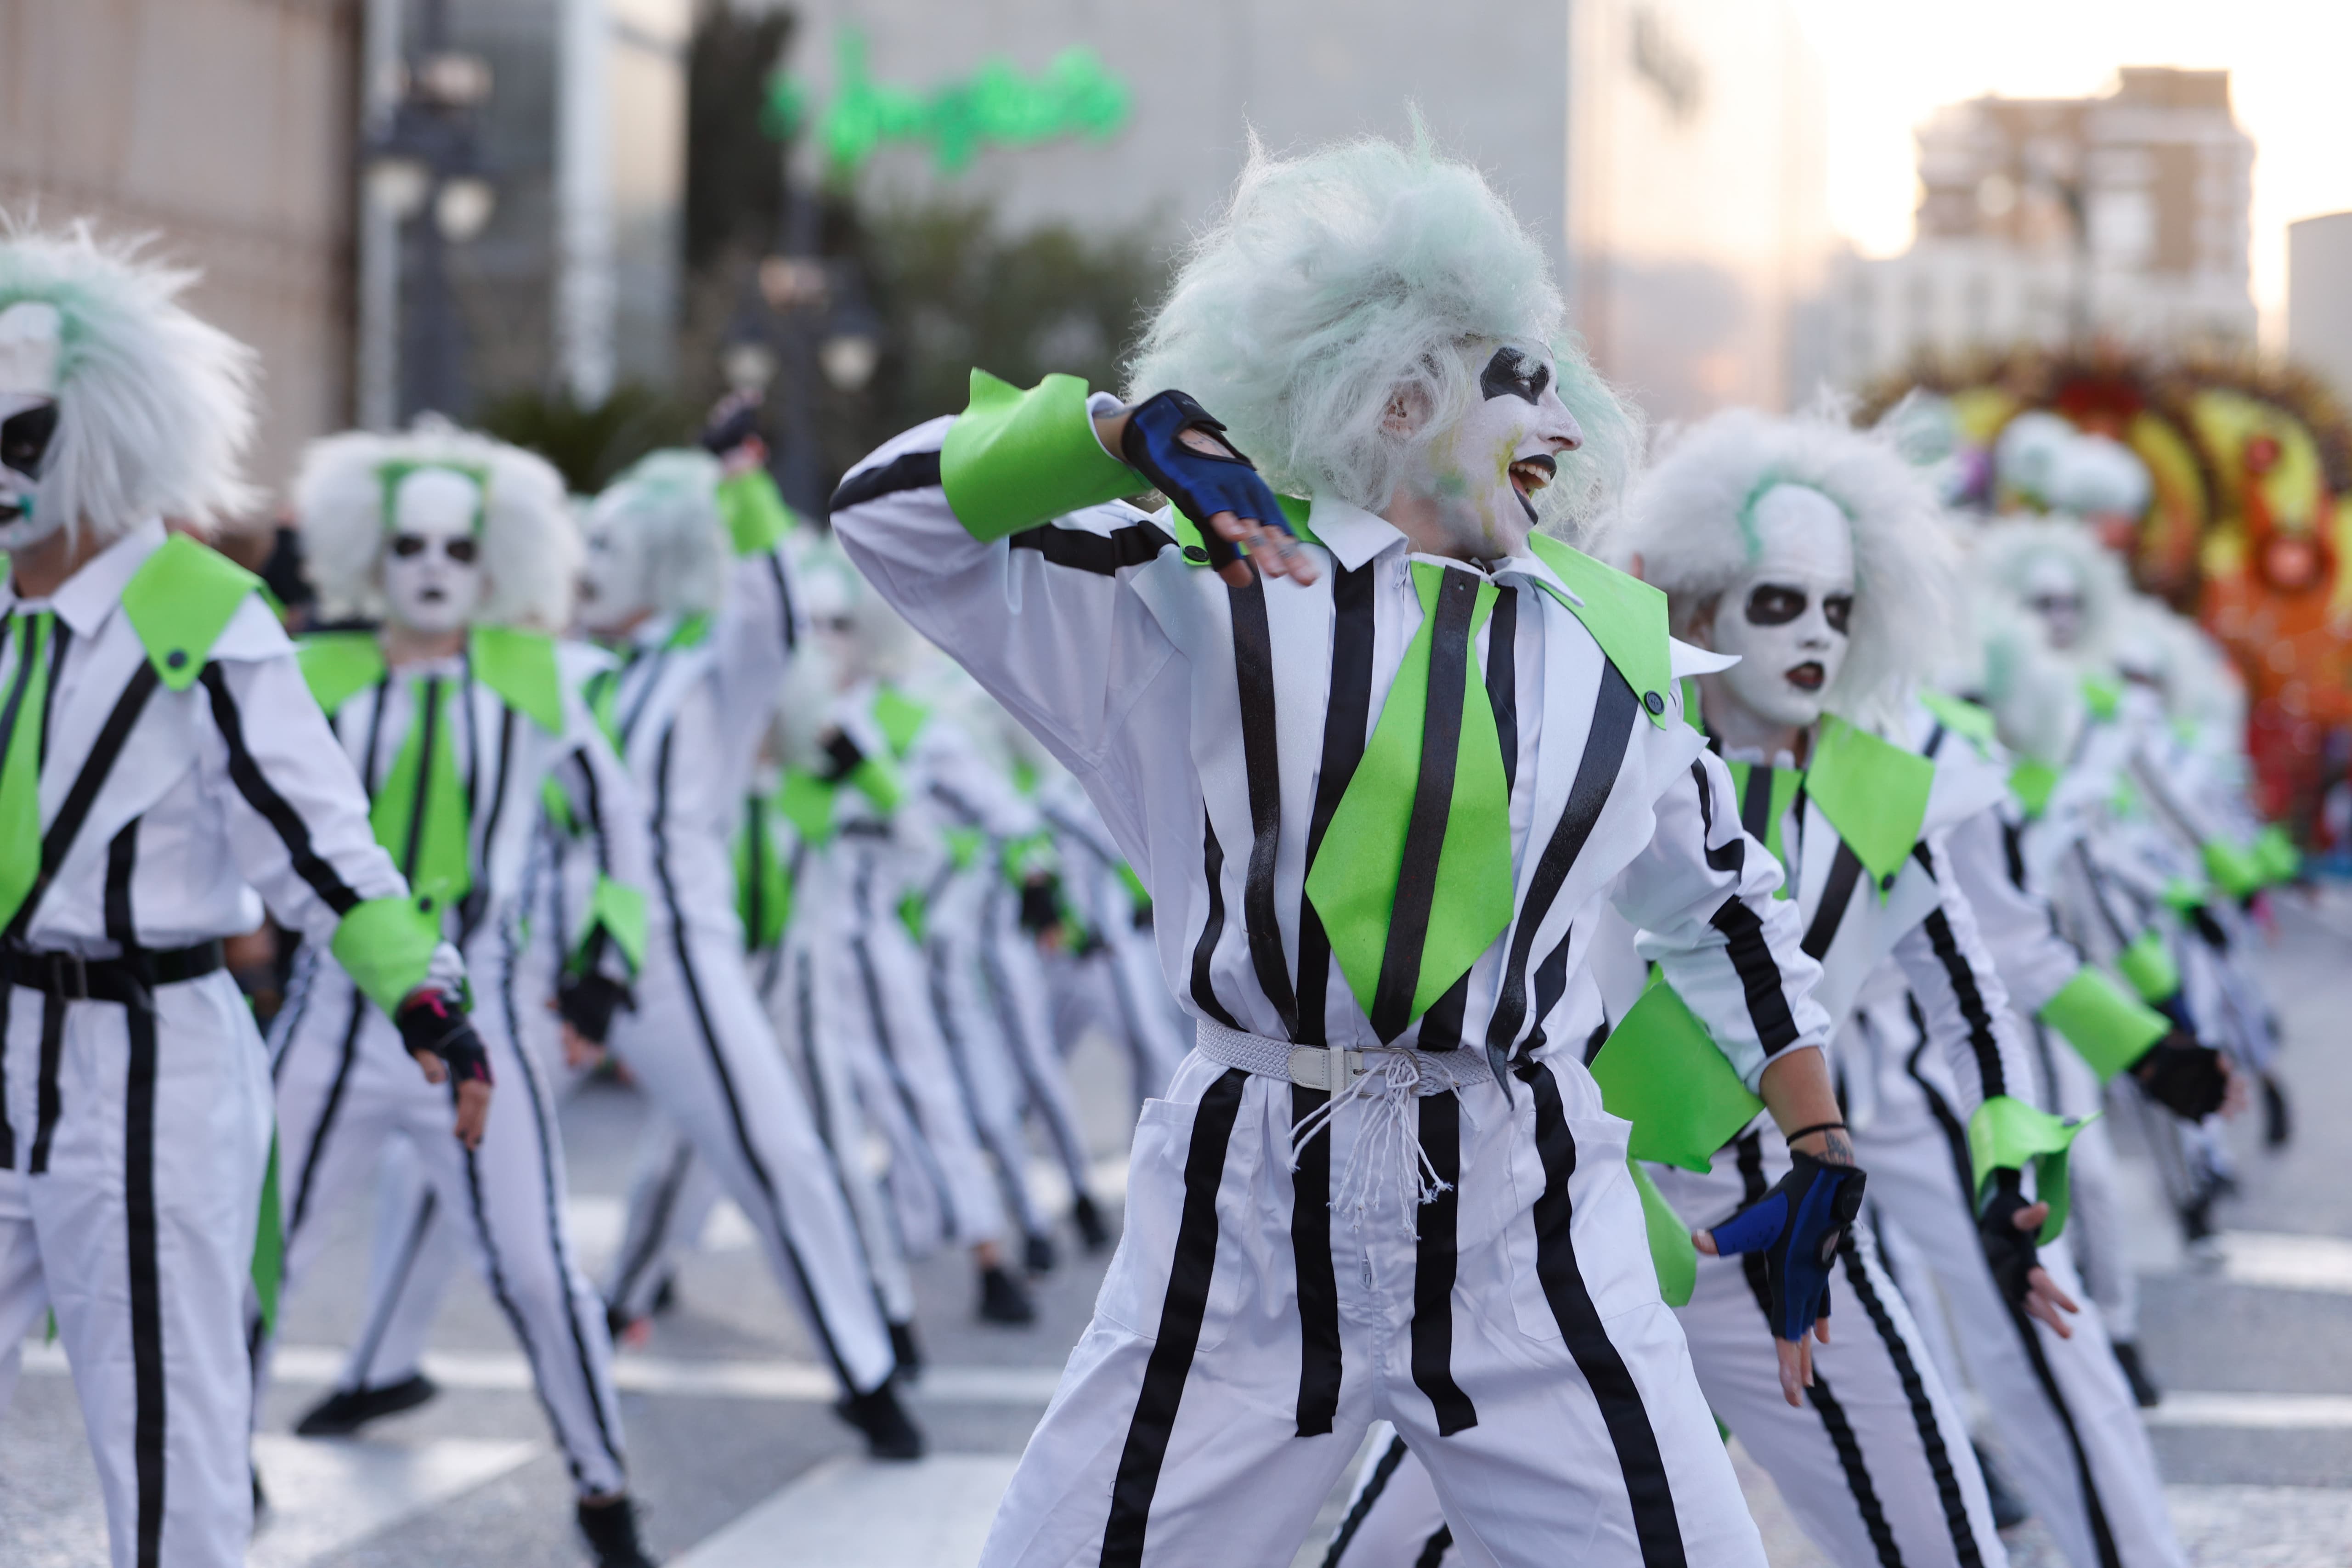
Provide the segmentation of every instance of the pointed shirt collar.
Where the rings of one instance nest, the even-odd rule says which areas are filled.
[[[75,572],[46,603],[79,637],[87,639],[100,628],[120,602],[123,589],[150,555],[163,543],[166,536],[162,521],[152,519],[132,528]],[[12,573],[0,582],[0,616],[27,602],[16,592]]]

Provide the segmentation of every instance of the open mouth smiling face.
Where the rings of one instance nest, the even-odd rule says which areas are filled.
[[[36,500],[59,424],[58,362],[62,349],[62,318],[56,307],[40,301],[20,301],[0,311],[0,550],[19,550],[55,530],[64,519],[40,517]]]
[[[1538,519],[1534,499],[1559,478],[1559,456],[1581,447],[1584,434],[1558,395],[1556,365],[1547,350],[1520,344],[1490,342],[1466,348],[1477,365],[1480,399],[1453,427],[1440,434],[1430,447],[1430,473],[1423,487],[1437,499],[1444,525],[1454,544],[1474,559],[1495,560],[1519,553]]]

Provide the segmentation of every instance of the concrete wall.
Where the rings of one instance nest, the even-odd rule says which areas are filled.
[[[198,312],[261,351],[265,370],[261,437],[248,465],[257,481],[281,488],[303,442],[346,424],[351,374],[350,218],[357,5],[343,0],[0,0],[0,208],[56,222],[86,216],[110,232],[152,234],[159,253],[203,270],[192,300]]]
[[[2352,406],[2352,211],[2309,218],[2289,225],[2287,353],[2290,356],[2326,377],[2338,400]]]

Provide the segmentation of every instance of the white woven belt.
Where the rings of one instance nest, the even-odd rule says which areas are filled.
[[[1287,1165],[1296,1171],[1301,1149],[1328,1130],[1339,1108],[1354,1100],[1367,1101],[1370,1109],[1331,1200],[1331,1207],[1349,1209],[1352,1226],[1360,1231],[1362,1217],[1379,1194],[1372,1190],[1383,1172],[1394,1178],[1400,1216],[1408,1234],[1416,1232],[1412,1211],[1447,1189],[1420,1143],[1414,1101],[1493,1079],[1485,1053],[1469,1050],[1438,1053],[1402,1047],[1358,1048],[1304,1047],[1226,1027],[1212,1020],[1199,1019],[1194,1042],[1204,1056],[1227,1067],[1328,1093],[1327,1101],[1291,1126]]]

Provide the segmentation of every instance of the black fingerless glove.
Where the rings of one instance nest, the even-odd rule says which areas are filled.
[[[1762,1197],[1710,1232],[1720,1256],[1761,1250],[1766,1256],[1770,1300],[1769,1314],[1776,1336],[1790,1342],[1801,1340],[1818,1319],[1830,1315],[1829,1279],[1834,1258],[1860,1210],[1867,1177],[1857,1166],[1831,1164],[1792,1149],[1790,1171]]]
[[[630,989],[602,973],[590,971],[560,982],[556,998],[559,1014],[581,1037],[600,1047],[605,1043],[615,1011],[635,1009]]]
[[[2030,1275],[2039,1265],[2033,1230],[2019,1228],[2014,1216],[2031,1205],[2022,1194],[2021,1173],[2011,1168],[1995,1171],[1993,1189],[1979,1214],[1978,1224],[1980,1240],[1999,1289],[2012,1305],[2022,1305],[2031,1291]]]
[[[1225,427],[1186,393],[1173,389],[1157,394],[1131,409],[1121,442],[1121,456],[1199,527],[1211,568],[1221,568],[1241,558],[1238,547],[1218,536],[1209,525],[1211,516],[1224,511],[1288,533],[1290,526],[1275,496],[1248,458],[1222,436]],[[1183,433],[1197,429],[1207,433],[1223,455],[1213,456],[1183,443]]]
[[[488,1086],[493,1079],[486,1048],[457,1000],[446,993],[426,989],[415,993],[394,1017],[404,1047],[412,1056],[428,1054],[438,1057],[445,1063],[452,1084],[477,1081]]]
[[[2178,1029],[2151,1047],[2128,1070],[2148,1095],[2181,1118],[2194,1121],[2219,1110],[2226,1099],[2229,1079],[2221,1051],[2199,1043],[2190,1033]]]
[[[1062,914],[1058,879],[1048,875],[1034,877],[1024,880],[1020,890],[1018,920],[1021,926],[1034,935],[1041,935],[1060,924]]]
[[[699,435],[699,445],[711,454],[723,458],[757,435],[761,407],[759,399],[747,394],[731,394],[715,405]]]

